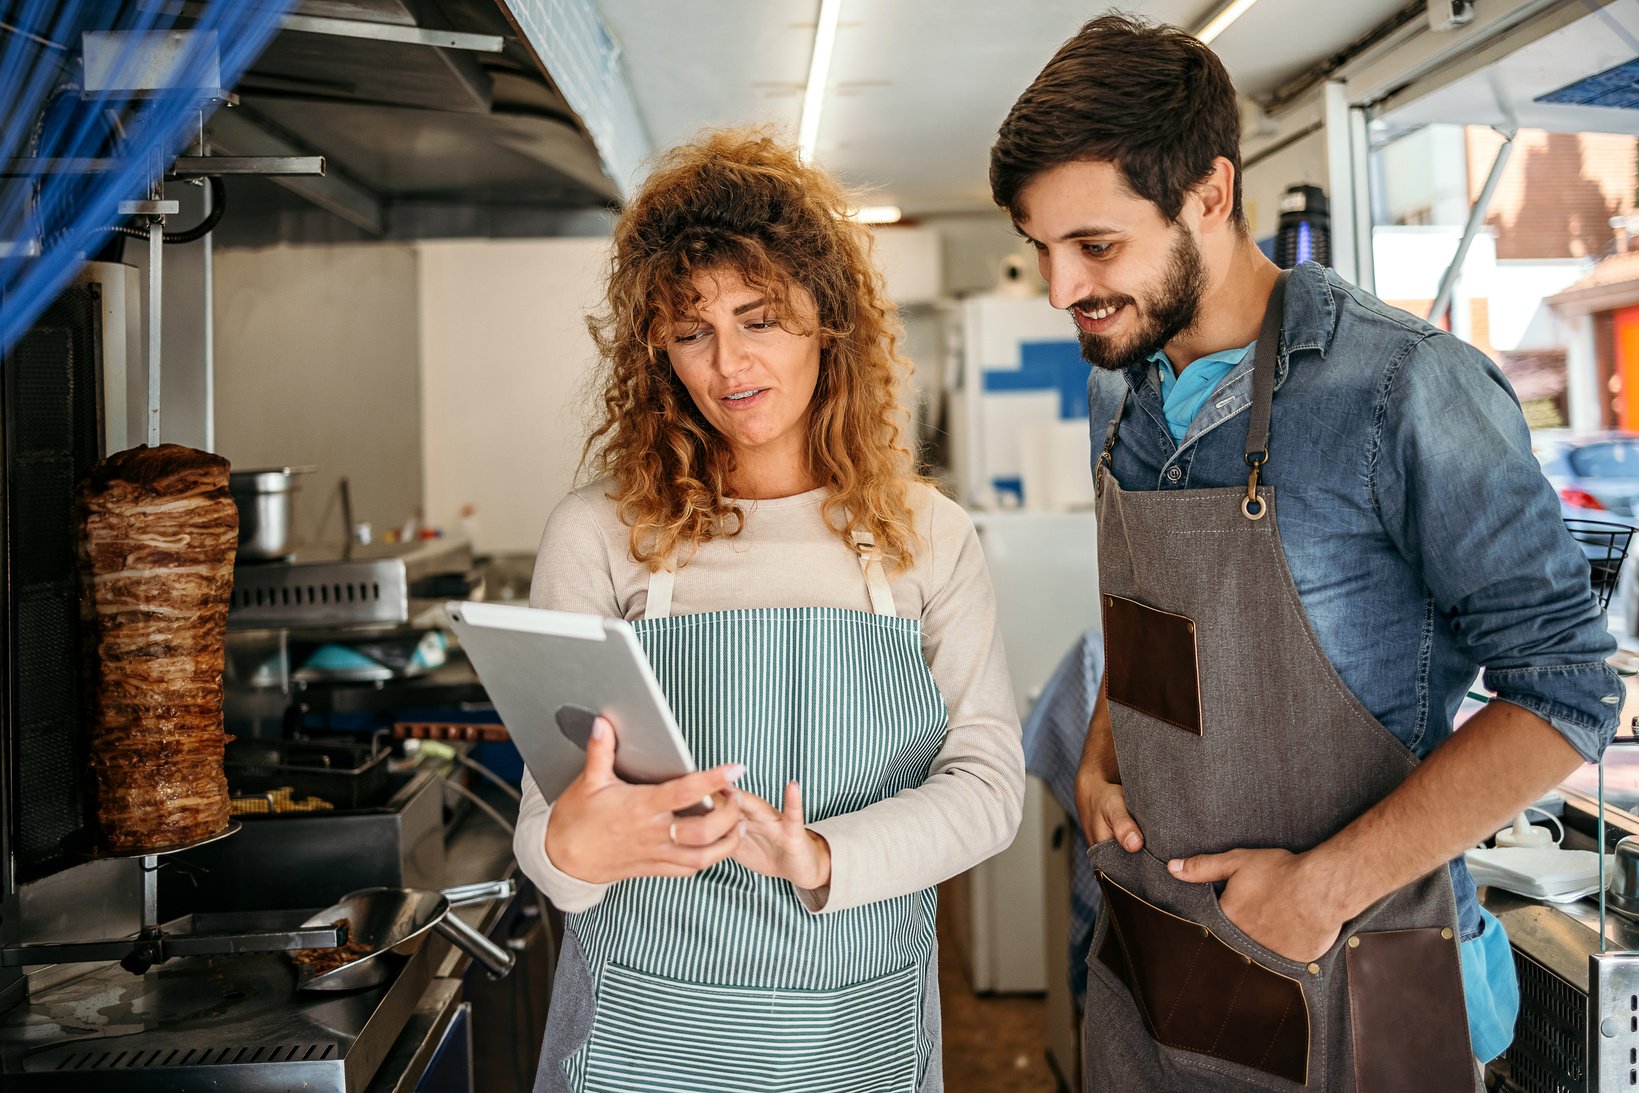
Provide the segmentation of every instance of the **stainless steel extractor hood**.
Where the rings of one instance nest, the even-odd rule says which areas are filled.
[[[585,128],[516,30],[502,0],[305,0],[285,22],[284,28],[234,89],[238,104],[220,109],[205,128],[212,153],[237,156],[323,155],[328,168],[323,178],[233,178],[228,181],[228,214],[217,233],[218,244],[563,234],[602,224],[618,195]]]

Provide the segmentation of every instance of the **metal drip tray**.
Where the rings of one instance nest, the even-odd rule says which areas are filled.
[[[0,1084],[8,1093],[129,1091],[175,1093],[230,1089],[244,1093],[269,1093],[297,1089],[313,1093],[354,1093],[365,1088],[411,1016],[431,978],[431,956],[438,946],[423,946],[391,982],[375,989],[316,998],[294,993],[295,971],[283,954],[181,959],[136,978],[116,966],[55,986],[0,1018]]]

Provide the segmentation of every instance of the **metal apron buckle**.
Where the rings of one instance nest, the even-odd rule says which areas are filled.
[[[1247,453],[1244,459],[1251,469],[1248,480],[1247,493],[1241,504],[1242,513],[1249,520],[1255,521],[1263,518],[1267,511],[1267,504],[1257,497],[1257,488],[1262,466],[1268,459],[1268,451],[1265,447],[1261,452]]]

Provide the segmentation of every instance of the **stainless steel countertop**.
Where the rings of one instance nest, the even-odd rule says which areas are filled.
[[[368,991],[329,996],[296,995],[289,960],[281,954],[180,959],[137,978],[112,965],[59,985],[0,1020],[0,1051],[22,1090],[37,1078],[50,1088],[63,1076],[39,1069],[60,1057],[69,1066],[101,1067],[73,1056],[91,1050],[97,1037],[83,1037],[84,1031],[108,1029],[136,1034],[112,1047],[135,1050],[137,1067],[120,1071],[119,1089],[176,1090],[183,1073],[175,1067],[143,1065],[143,1059],[228,1045],[240,1055],[192,1066],[189,1081],[201,1076],[220,1088],[264,1089],[255,1082],[267,1077],[283,1090],[292,1076],[316,1088],[386,1091],[413,1088],[428,1058],[462,1001],[462,981],[470,959],[435,932],[391,983]],[[446,835],[447,854],[442,886],[509,877],[517,873],[509,833],[484,812],[473,807]],[[347,1052],[300,1056],[307,1071],[234,1065],[253,1049],[277,1061],[291,1045],[351,1043]],[[480,931],[489,932],[507,911],[506,901],[460,908],[455,912]],[[112,1074],[87,1074],[87,1088],[108,1088]],[[512,803],[487,794],[505,815],[514,813]],[[95,1052],[106,1052],[109,1041],[101,1040]],[[343,1036],[340,1027],[358,1030]]]
[[[412,1093],[435,1054],[461,1003],[460,980],[437,979],[429,986],[406,1026],[367,1088],[367,1093]]]
[[[382,1063],[368,1089],[370,1093],[400,1093],[413,1087],[462,1000],[461,981],[472,959],[435,933],[427,941],[434,969],[432,982],[423,994],[420,1006]],[[503,830],[486,814],[474,807],[447,836],[444,887],[516,876],[518,868],[512,853],[511,832]],[[486,934],[506,912],[510,902],[502,901],[454,909],[454,913]],[[514,814],[510,801],[502,804],[491,799],[507,816]]]
[[[1529,953],[1556,975],[1585,992],[1588,988],[1588,956],[1600,952],[1598,898],[1585,898],[1569,904],[1546,903],[1493,888],[1481,888],[1480,892],[1482,904],[1501,921],[1515,946]],[[1639,952],[1639,925],[1607,909],[1604,935],[1606,952]]]
[[[280,1093],[297,1080],[304,1089],[335,1091],[360,1088],[398,1039],[429,988],[433,953],[416,953],[390,982],[368,990],[329,995],[297,994],[289,960],[282,954],[181,958],[136,977],[113,964],[58,986],[0,1020],[0,1058],[5,1058],[5,1085],[20,1090],[62,1090],[66,1071],[77,1088],[168,1093],[183,1090],[232,1088],[250,1093]],[[278,1066],[254,1066],[259,1058]]]

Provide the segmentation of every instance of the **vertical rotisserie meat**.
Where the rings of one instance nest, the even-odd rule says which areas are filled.
[[[97,463],[81,487],[81,614],[87,640],[90,693],[90,762],[94,784],[97,825],[103,845],[116,850],[142,850],[192,841],[220,832],[229,822],[228,787],[223,773],[224,735],[222,700],[225,634],[237,540],[237,510],[229,492],[229,463],[217,455],[169,444],[125,450]]]

